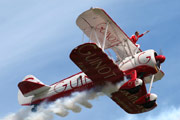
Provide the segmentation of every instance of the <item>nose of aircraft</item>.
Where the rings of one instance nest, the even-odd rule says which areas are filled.
[[[159,55],[155,57],[156,61],[160,61],[158,62],[163,63],[165,61],[166,57],[163,55]]]

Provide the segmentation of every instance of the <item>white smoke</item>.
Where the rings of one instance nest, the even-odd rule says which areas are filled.
[[[94,92],[93,90],[89,90],[91,91],[77,92],[73,93],[70,97],[67,97],[56,100],[52,105],[50,105],[48,109],[52,111],[53,113],[57,113],[56,114],[61,116],[64,117],[67,115],[68,115],[68,110],[72,110],[73,112],[77,113],[81,112],[81,106],[83,106],[87,108],[91,108],[92,106],[90,102],[88,101],[95,98],[96,98],[101,95],[103,95],[98,92]]]
[[[88,101],[99,97],[105,94],[109,96],[111,96],[111,93],[117,91],[120,87],[122,84],[122,82],[115,85],[108,83],[105,87],[101,88],[99,92],[93,89],[86,91],[80,92],[76,92],[71,95],[72,96],[61,98],[52,103],[48,105],[44,103],[42,105],[38,106],[38,108],[37,112],[31,112],[31,108],[33,107],[28,107],[24,109],[19,110],[17,113],[14,113],[10,114],[2,119],[0,119],[1,120],[52,120],[54,116],[54,113],[62,117],[64,117],[68,115],[69,111],[70,110],[76,113],[82,112],[80,111],[82,110],[81,106],[83,106],[87,108],[92,108],[92,104]]]
[[[59,99],[53,103],[53,104],[49,106],[49,110],[53,111],[53,113],[55,113],[60,116],[65,117],[67,114],[68,116],[68,110],[72,110],[73,112],[77,113],[81,112],[81,106],[83,106],[87,108],[92,108],[92,104],[88,101],[91,100],[92,100],[99,97],[100,96],[102,96],[106,94],[106,95],[111,96],[111,93],[117,91],[124,82],[120,82],[115,85],[110,83],[106,83],[108,84],[104,86],[106,87],[101,88],[99,92],[98,92],[93,89],[89,90],[90,91],[77,92],[73,93],[70,97],[67,97]]]
[[[29,107],[27,108],[19,110],[17,113],[14,113],[10,114],[2,119],[0,119],[1,120],[51,120],[53,119],[53,115],[51,111],[50,113],[48,109],[47,110],[43,109],[37,112],[31,112],[31,107]]]

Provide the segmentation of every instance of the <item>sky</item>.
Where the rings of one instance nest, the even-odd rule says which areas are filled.
[[[180,50],[178,49],[180,44],[179,38],[180,30],[179,31],[180,23],[180,0],[98,0],[25,0],[0,0],[0,80],[0,120],[12,113],[16,113],[25,107],[18,105],[17,96],[18,89],[17,85],[27,74],[32,74],[41,80],[45,84],[50,85],[73,74],[80,72],[77,66],[70,60],[69,55],[72,49],[81,44],[82,44],[82,31],[77,26],[75,22],[78,15],[92,7],[98,7],[104,9],[112,18],[124,31],[129,37],[137,30],[141,33],[147,30],[151,31],[139,39],[138,43],[140,44],[142,50],[153,49],[159,52],[161,49],[166,57],[166,62],[161,66],[165,74],[163,79],[153,84],[152,92],[158,94],[158,107],[151,111],[146,113],[135,115],[128,114],[122,110],[119,106],[106,96],[103,96],[91,101],[93,106],[91,109],[83,108],[80,113],[75,113],[71,112],[68,116],[63,118],[58,116],[54,116],[54,120],[93,120],[143,120],[180,120],[180,91],[179,87],[180,83],[179,76],[180,72],[179,70]]]

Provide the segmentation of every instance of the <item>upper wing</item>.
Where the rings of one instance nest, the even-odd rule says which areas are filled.
[[[131,41],[129,38],[123,31],[110,17],[103,9],[97,8],[91,8],[91,9],[84,12],[78,17],[76,22],[80,29],[89,37],[91,41],[96,43],[99,46],[105,48],[103,49],[111,48],[113,49],[119,58],[119,59],[123,59],[128,56],[135,54],[135,52],[140,51]]]

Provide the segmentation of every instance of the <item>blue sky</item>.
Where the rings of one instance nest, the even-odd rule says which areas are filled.
[[[14,113],[23,108],[23,107],[18,104],[17,97],[17,93],[18,89],[17,85],[27,74],[33,74],[43,82],[49,85],[80,71],[76,66],[69,58],[69,54],[73,48],[82,43],[82,33],[76,25],[75,21],[79,14],[91,7],[99,7],[104,9],[124,31],[127,35],[131,36],[137,30],[141,32],[148,30],[151,30],[148,34],[139,39],[138,43],[141,44],[141,50],[152,49],[158,51],[162,49],[164,54],[167,58],[165,62],[162,66],[165,76],[161,81],[154,83],[152,91],[158,95],[158,107],[154,110],[150,112],[138,115],[130,115],[126,113],[110,99],[106,96],[90,101],[93,105],[92,109],[83,108],[82,113],[70,113],[66,118],[60,118],[55,116],[54,120],[60,119],[67,120],[81,120],[85,119],[88,120],[92,119],[97,120],[118,120],[125,119],[130,120],[135,119],[142,120],[161,119],[161,116],[175,116],[180,118],[180,104],[179,100],[180,91],[179,87],[180,83],[178,75],[180,74],[179,70],[180,64],[179,36],[180,32],[179,28],[180,26],[180,0],[152,0],[150,1],[140,0],[62,0],[0,0],[0,80],[1,81],[0,88],[0,108],[0,119],[6,116],[10,113]],[[176,117],[171,120],[178,120]]]

